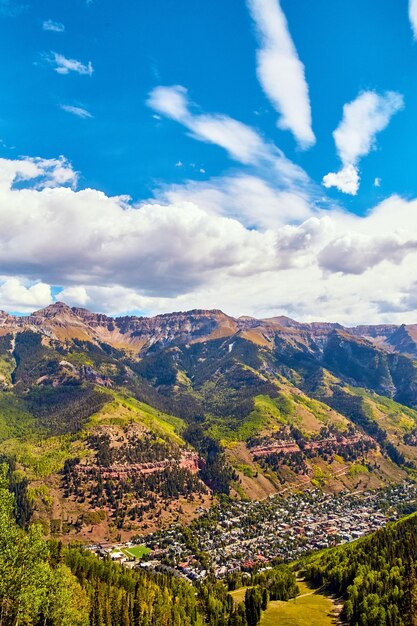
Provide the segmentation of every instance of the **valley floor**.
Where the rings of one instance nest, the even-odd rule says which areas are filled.
[[[266,568],[276,558],[286,561],[293,561],[310,552],[352,541],[357,538],[368,534],[401,516],[403,505],[417,501],[417,486],[410,481],[400,485],[370,492],[336,495],[325,494],[317,489],[297,494],[288,493],[285,497],[277,495],[258,502],[234,502],[205,512],[201,509],[201,517],[193,522],[190,527],[177,524],[148,536],[137,537],[137,542],[146,545],[151,551],[141,566],[152,570],[168,564],[173,572],[192,581],[204,579],[211,569],[218,579],[235,572]],[[114,546],[108,545],[105,550],[110,554]],[[98,546],[90,546],[95,551]]]

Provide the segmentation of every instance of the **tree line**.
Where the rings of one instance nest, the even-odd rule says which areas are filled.
[[[347,544],[310,558],[305,565],[306,577],[316,585],[326,585],[332,591],[344,597],[344,616],[348,624],[352,626],[408,626],[417,624],[417,516],[414,514],[351,544]]]
[[[6,464],[1,464],[0,470],[0,626],[256,626],[270,598],[287,600],[298,592],[293,572],[286,566],[282,565],[254,575],[249,580],[244,602],[234,603],[226,583],[209,579],[194,586],[166,569],[160,572],[149,572],[141,568],[129,569],[108,559],[101,560],[77,543],[66,547],[59,541],[44,539],[40,525],[31,524],[26,531],[18,525],[15,518],[16,504],[14,496],[9,489],[8,469]]]

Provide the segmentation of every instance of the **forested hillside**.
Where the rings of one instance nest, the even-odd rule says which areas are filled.
[[[246,589],[234,600],[228,592],[242,582],[241,576],[233,576],[224,582],[208,579],[194,586],[166,571],[150,573],[137,569],[130,570],[108,559],[100,560],[77,544],[64,547],[60,541],[44,539],[40,526],[30,525],[27,531],[22,530],[15,521],[15,501],[7,486],[7,467],[2,465],[0,482],[0,597],[2,626],[59,626],[183,626],[257,626],[270,601],[285,601],[297,595],[297,587],[294,573],[288,566],[278,565],[245,578]],[[351,626],[408,626],[416,623],[417,607],[417,515],[414,514],[358,541],[311,556],[296,566],[301,566],[306,577],[316,587],[324,587],[342,599],[344,606],[342,616]]]
[[[310,558],[305,565],[305,572],[308,579],[318,585],[324,585],[344,600],[344,616],[349,625],[374,626],[409,626],[417,623],[417,515],[414,514],[353,543],[342,546]]]
[[[270,599],[286,600],[298,593],[294,575],[286,565],[271,569],[266,574],[253,575],[244,602],[237,604],[233,601],[224,583],[207,580],[194,588],[190,583],[173,576],[171,572],[148,573],[140,569],[128,569],[108,559],[100,560],[77,544],[66,547],[56,540],[45,541],[40,525],[30,525],[27,531],[22,530],[15,521],[15,500],[7,486],[7,467],[4,463],[0,468],[0,618],[2,626],[201,626],[257,626],[262,611]]]

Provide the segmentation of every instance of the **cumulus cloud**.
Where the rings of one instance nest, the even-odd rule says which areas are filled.
[[[192,289],[210,280],[219,272],[243,272],[249,275],[273,265],[272,234],[248,230],[236,220],[208,214],[196,205],[189,203],[166,205],[153,204],[131,205],[126,197],[107,197],[101,192],[91,189],[85,189],[78,192],[61,186],[54,188],[48,162],[9,162],[7,168],[0,163],[0,174],[6,172],[0,189],[0,218],[2,225],[0,236],[0,267],[12,275],[24,275],[33,280],[39,276],[46,283],[67,285],[88,284],[97,286],[116,285],[139,290],[144,294],[173,296]],[[38,176],[41,163],[45,165],[46,183],[35,188],[12,188],[13,175],[23,177]],[[58,164],[53,176],[60,176]]]
[[[91,113],[87,110],[84,108],[76,106],[68,105],[60,105],[61,109],[67,112],[83,119],[87,119],[93,117]]]
[[[62,75],[66,75],[72,72],[79,73],[77,74],[92,76],[94,70],[91,61],[85,64],[78,60],[74,59],[70,59],[56,52],[52,52],[51,55],[50,60],[55,66],[55,71]]]
[[[27,285],[22,281],[17,278],[9,278],[0,283],[0,298],[1,308],[6,311],[32,312],[34,309],[46,306],[52,302],[52,295],[50,286],[44,283],[40,282],[31,285]]]
[[[48,19],[43,22],[42,26],[43,30],[48,31],[60,33],[65,31],[65,25],[59,22],[56,22],[50,19]]]
[[[334,230],[334,226],[330,218],[326,216],[324,217],[312,217],[301,224],[297,226],[291,225],[287,225],[278,230],[276,238],[277,255],[280,268],[285,269],[298,267],[302,268],[311,263],[325,241],[331,237]]]
[[[383,263],[400,265],[406,257],[417,252],[417,220],[413,212],[417,204],[416,201],[408,203],[397,197],[392,197],[378,206],[364,217],[337,210],[320,212],[299,225],[285,226],[277,230],[277,246],[280,254],[284,254],[284,262],[287,266],[304,267],[313,263],[327,274],[356,275],[363,275]]]
[[[155,309],[155,302],[152,298],[141,295],[135,290],[120,286],[77,286],[65,288],[57,294],[57,299],[66,303],[71,306],[84,307],[96,311],[101,311],[111,315],[118,315],[138,311],[145,311],[149,308]]]
[[[333,134],[338,154],[342,162],[342,168],[340,172],[327,174],[323,179],[323,184],[327,187],[335,186],[341,191],[355,196],[359,187],[358,161],[376,147],[376,135],[387,127],[393,115],[404,107],[403,95],[390,91],[380,94],[373,91],[364,91],[355,100],[344,105],[342,121]]]
[[[413,33],[414,39],[417,39],[417,0],[409,0],[409,17]]]
[[[259,42],[259,49],[257,53],[257,75],[264,92],[274,107],[281,115],[278,121],[278,127],[292,132],[301,147],[306,148],[316,143],[312,127],[311,110],[309,98],[309,90],[305,75],[305,68],[299,57],[290,34],[286,18],[278,0],[247,0],[248,7],[256,26]]]
[[[408,241],[399,235],[389,236],[377,236],[363,235],[359,233],[348,233],[331,242],[323,248],[318,256],[319,265],[324,269],[334,272],[340,272],[346,274],[362,274],[367,270],[387,260],[396,264],[400,264],[406,255],[417,250],[417,238]]]
[[[347,164],[339,172],[331,172],[323,177],[323,185],[328,188],[335,187],[344,193],[354,195],[356,195],[359,188],[360,178],[358,170],[356,166],[352,164]]]
[[[62,156],[56,159],[45,159],[38,157],[27,157],[23,159],[16,160],[4,159],[0,158],[0,190],[9,190],[15,184],[23,185],[26,182],[30,181],[32,187],[38,189],[58,187],[65,185],[75,186],[77,182],[77,174],[73,169],[69,161]]]
[[[0,309],[27,311],[44,305],[51,301],[51,285],[59,285],[62,290],[56,297],[69,303],[114,314],[138,310],[151,313],[192,308],[221,308],[232,314],[267,316],[284,313],[307,320],[324,319],[348,324],[375,321],[393,321],[396,315],[406,317],[405,311],[391,314],[380,308],[388,292],[399,307],[412,292],[417,257],[417,202],[391,197],[362,217],[335,208],[324,211],[310,205],[307,199],[287,195],[256,176],[236,175],[202,182],[201,187],[169,188],[152,200],[135,205],[127,196],[109,197],[99,190],[71,188],[75,172],[63,158],[54,160],[28,158],[19,160],[0,159]],[[252,225],[258,211],[260,215],[256,230]]]
[[[288,223],[303,221],[312,215],[314,208],[311,204],[308,193],[303,188],[293,189],[289,188],[279,189],[259,176],[251,174],[238,173],[234,175],[213,178],[203,182],[189,181],[180,185],[173,185],[161,191],[158,196],[163,200],[172,203],[186,201],[194,203],[210,214],[223,215],[237,219],[248,227],[256,227],[264,229],[274,229]]]

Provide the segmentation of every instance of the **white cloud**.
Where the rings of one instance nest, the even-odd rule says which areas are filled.
[[[307,265],[313,262],[314,257],[328,239],[331,239],[334,231],[334,225],[330,217],[327,216],[323,217],[311,217],[299,225],[286,225],[278,230],[276,238],[276,247],[277,247],[279,267],[283,269],[296,268],[306,268]]]
[[[381,178],[377,177],[374,180],[374,186],[378,188],[381,186]]]
[[[192,114],[190,110],[191,103],[189,103],[187,91],[184,87],[178,85],[170,87],[161,86],[154,89],[149,95],[148,104],[151,108],[181,123],[189,129],[195,138],[221,146],[229,153],[231,157],[245,164],[254,162],[268,154],[268,149],[263,140],[254,130],[238,121],[222,114]]]
[[[72,286],[62,289],[58,294],[57,298],[71,306],[75,306],[86,307],[91,304],[91,297],[84,286]]]
[[[262,87],[267,97],[281,116],[278,122],[278,127],[292,132],[301,147],[305,148],[309,147],[315,143],[315,137],[312,129],[311,110],[309,98],[309,91],[305,76],[305,69],[303,64],[300,60],[290,34],[286,18],[281,8],[279,0],[246,0],[258,32],[260,47],[257,53],[257,74]]]
[[[308,225],[308,234],[312,233],[311,227],[314,226],[314,237],[309,237],[303,249],[307,254],[306,263],[316,262],[319,268],[330,274],[355,275],[366,275],[368,271],[382,264],[400,265],[407,256],[417,253],[417,216],[413,213],[417,206],[417,201],[407,202],[398,197],[393,196],[379,205],[364,217],[336,210],[324,212],[300,225],[291,227],[293,242],[300,238],[305,242],[304,234]],[[284,227],[280,232],[284,232],[290,227]],[[372,289],[371,280],[369,287]]]
[[[386,92],[381,95],[371,91],[361,93],[354,101],[344,105],[343,112],[343,118],[339,126],[333,133],[338,153],[344,164],[351,163],[355,164],[359,158],[368,154],[370,150],[375,148],[375,136],[387,127],[392,116],[402,108],[404,104],[402,96],[395,92]]]
[[[202,208],[208,213],[216,215],[224,215],[238,220],[250,228],[274,229],[292,222],[299,222],[309,218],[314,212],[314,208],[309,202],[309,196],[301,190],[278,189],[258,176],[242,173],[233,175],[215,178],[204,181],[188,181],[184,184],[171,186],[162,190],[158,196],[163,202],[175,203],[180,202],[191,202]]]
[[[0,187],[0,267],[12,275],[23,275],[49,283],[69,286],[90,284],[96,286],[116,285],[141,290],[143,295],[173,295],[185,292],[209,281],[219,272],[257,272],[273,263],[273,234],[247,230],[236,220],[220,216],[210,215],[193,203],[131,205],[125,197],[110,198],[98,191],[89,188],[78,192],[63,187],[51,188],[49,169],[45,173],[48,178],[48,187],[43,189],[12,188],[13,171],[18,176],[23,170],[26,180],[32,175],[38,177],[40,165],[35,166],[33,161],[8,162],[3,183]]]
[[[409,0],[409,17],[413,33],[414,39],[417,39],[417,0]]]
[[[339,172],[333,173],[331,172],[323,177],[323,185],[328,188],[335,187],[347,194],[356,195],[359,188],[360,178],[357,167],[351,164],[346,164]]]
[[[345,274],[361,274],[387,260],[391,263],[400,264],[406,255],[417,250],[417,237],[410,240],[403,236],[395,235],[364,235],[360,233],[348,233],[330,242],[326,247],[322,249],[318,257],[319,265],[324,269]]]
[[[180,85],[175,85],[168,87],[160,86],[153,89],[149,95],[147,103],[151,108],[174,120],[182,122],[189,117],[188,104],[188,97],[186,88]]]
[[[264,143],[256,132],[247,126],[236,120],[224,115],[201,115],[193,119],[190,129],[196,137],[218,145],[224,148],[235,159],[245,164],[253,162],[259,158],[266,156]]]
[[[155,306],[155,301],[151,298],[142,296],[136,290],[118,286],[110,287],[78,286],[65,288],[56,295],[57,299],[66,303],[71,306],[84,307],[96,311],[101,311],[111,315],[115,315],[126,314],[137,311],[143,311],[150,307]]]
[[[51,298],[50,284],[63,287],[57,298],[95,310],[118,314],[138,309],[152,313],[193,308],[221,308],[230,313],[266,316],[283,313],[306,320],[325,319],[347,324],[382,321],[410,321],[415,314],[412,310],[417,254],[417,202],[392,197],[370,211],[363,217],[334,208],[322,211],[311,205],[309,199],[276,189],[257,176],[240,174],[167,189],[152,201],[136,205],[126,197],[110,197],[95,189],[74,190],[61,184],[73,182],[75,174],[65,159],[49,160],[33,158],[18,160],[0,159],[0,309],[28,311],[47,304]],[[386,304],[388,293],[396,311]]]
[[[1,308],[6,311],[32,312],[34,309],[46,306],[51,303],[53,299],[50,286],[44,283],[40,282],[28,286],[17,278],[9,278],[0,283],[0,298]]]
[[[37,189],[50,188],[66,185],[76,186],[78,175],[73,169],[70,163],[62,156],[57,159],[45,159],[37,157],[27,157],[23,159],[17,160],[4,159],[0,158],[0,191],[10,189],[14,183],[31,182],[31,186]]]
[[[151,108],[180,123],[189,130],[193,138],[220,146],[227,151],[230,157],[243,164],[249,166],[262,167],[265,173],[268,172],[270,177],[274,179],[276,185],[290,186],[294,184],[313,187],[313,184],[304,170],[292,162],[272,143],[266,141],[260,134],[250,127],[228,116],[221,114],[209,114],[194,112],[196,105],[189,101],[187,91],[184,87],[176,85],[169,87],[159,86],[150,93],[147,103]]]
[[[60,33],[65,31],[65,25],[59,22],[56,22],[50,19],[48,19],[43,22],[42,26],[43,30],[48,31]]]
[[[65,111],[83,119],[87,119],[93,117],[91,113],[87,110],[84,108],[76,106],[68,105],[60,105],[60,108]]]
[[[335,186],[342,192],[356,195],[359,187],[358,161],[376,147],[376,135],[387,127],[393,115],[404,107],[403,95],[390,91],[380,95],[373,91],[367,91],[362,93],[353,101],[344,105],[343,110],[343,119],[333,134],[338,154],[342,162],[342,170],[337,173],[329,173],[323,179],[323,184],[327,187]]]
[[[94,69],[90,60],[87,64],[83,64],[82,62],[75,59],[69,59],[62,55],[56,52],[52,52],[52,57],[51,61],[55,64],[55,71],[60,74],[65,75],[69,74],[71,72],[77,73],[81,75],[85,75],[92,76]]]

